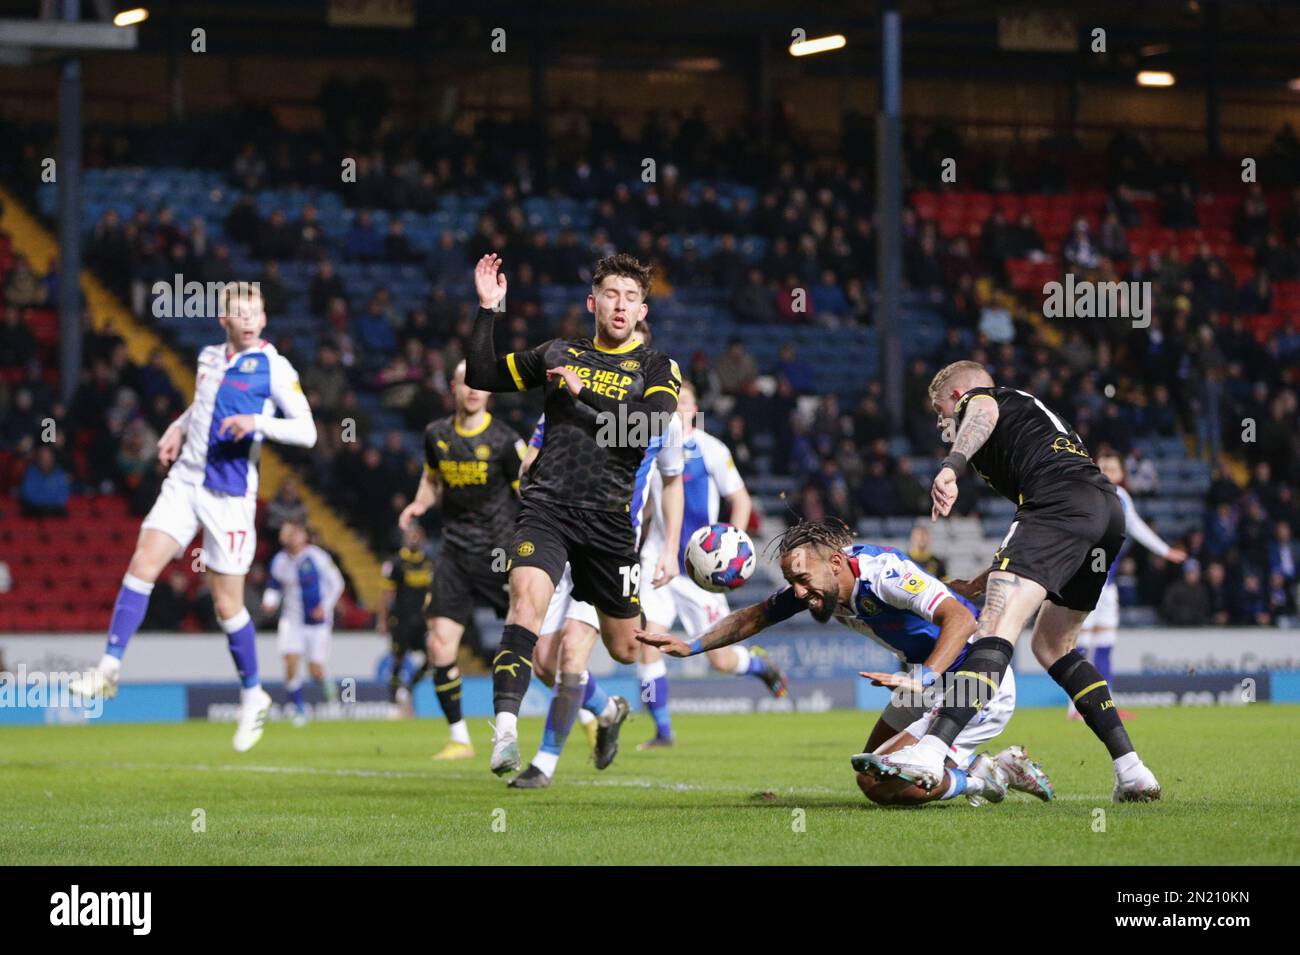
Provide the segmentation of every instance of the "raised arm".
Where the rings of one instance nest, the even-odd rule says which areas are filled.
[[[489,254],[482,257],[476,265],[474,275],[480,307],[476,317],[466,355],[466,384],[475,389],[493,392],[509,392],[526,390],[544,383],[545,378],[540,367],[535,367],[537,360],[521,361],[536,352],[513,353],[500,357],[496,356],[493,338],[496,309],[505,295],[507,283],[505,276],[500,271],[501,260],[496,254]]]

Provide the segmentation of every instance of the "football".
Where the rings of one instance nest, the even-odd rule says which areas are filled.
[[[700,587],[711,592],[726,592],[742,586],[751,576],[756,564],[756,554],[751,540],[745,532],[730,524],[718,523],[697,529],[688,542],[685,560],[690,576]]]

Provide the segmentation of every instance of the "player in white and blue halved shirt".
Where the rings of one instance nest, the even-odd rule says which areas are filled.
[[[686,657],[742,641],[805,610],[822,624],[833,619],[884,647],[914,674],[861,673],[877,684],[898,689],[872,730],[863,753],[851,758],[860,789],[874,802],[893,805],[912,804],[965,795],[974,803],[1002,801],[1007,788],[1016,788],[1048,801],[1053,795],[1049,780],[1020,747],[1010,747],[993,757],[976,752],[979,746],[1000,734],[1015,709],[1015,680],[1010,668],[980,714],[965,727],[949,751],[943,780],[929,791],[900,780],[879,780],[865,771],[870,758],[905,746],[924,736],[937,712],[925,691],[941,698],[942,686],[963,670],[979,610],[915,565],[906,554],[891,547],[853,543],[848,527],[837,521],[804,521],[789,528],[776,544],[787,586],[761,602],[729,615],[690,642],[641,630],[638,639],[676,657]]]
[[[305,725],[306,717],[303,690],[305,679],[304,669],[323,686],[327,699],[332,696],[325,672],[329,651],[334,609],[344,590],[343,577],[329,554],[311,542],[306,525],[290,519],[280,527],[281,550],[274,555],[268,569],[268,585],[263,597],[263,609],[270,613],[279,608],[278,647],[285,664],[285,686],[294,714],[294,726]]]
[[[171,560],[181,557],[200,527],[204,538],[195,566],[206,571],[218,618],[227,638],[242,688],[240,713],[233,744],[236,751],[245,752],[259,741],[272,698],[260,686],[253,624],[244,603],[244,579],[257,549],[254,528],[260,448],[264,439],[302,447],[314,446],[318,434],[295,368],[261,336],[267,321],[260,292],[255,284],[231,283],[221,294],[220,323],[226,334],[225,344],[206,346],[200,353],[193,402],[158,440],[159,461],[172,465],[155,504],[143,522],[138,541],[114,608],[105,653],[84,690],[115,696],[121,661],[129,641],[142,622],[156,578]]]

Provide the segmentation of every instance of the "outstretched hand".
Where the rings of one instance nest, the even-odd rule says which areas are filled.
[[[507,279],[499,270],[502,263],[500,257],[493,252],[481,257],[476,265],[474,273],[476,291],[482,308],[495,310],[505,296],[507,288]]]
[[[651,632],[641,629],[636,629],[633,634],[639,642],[655,648],[666,654],[676,657],[688,657],[692,655],[689,645],[683,641],[668,634]]]

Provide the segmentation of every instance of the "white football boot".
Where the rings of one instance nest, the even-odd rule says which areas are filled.
[[[946,752],[941,746],[932,746],[917,743],[892,752],[874,757],[873,762],[882,774],[894,776],[916,784],[927,790],[933,789],[944,776]]]
[[[240,753],[249,751],[261,738],[272,701],[271,696],[260,687],[247,692],[241,702],[236,730],[233,739],[233,748]]]
[[[1009,788],[1032,795],[1044,801],[1052,801],[1054,797],[1054,790],[1050,780],[1040,764],[1029,759],[1026,750],[1018,745],[1013,745],[995,755],[993,759],[1005,776]]]
[[[69,691],[73,694],[79,695],[83,700],[98,699],[108,700],[114,698],[118,692],[118,681],[119,673],[117,669],[96,668],[74,674],[69,683]]]
[[[986,803],[999,803],[1004,800],[1007,792],[1007,783],[1005,775],[996,762],[986,753],[980,753],[970,764],[967,771],[969,776],[981,781],[982,787],[978,792],[965,794],[971,806],[977,807]]]
[[[1128,802],[1147,802],[1156,801],[1161,798],[1161,787],[1153,773],[1140,762],[1136,766],[1117,778],[1113,793],[1113,801],[1117,803]]]
[[[493,729],[493,742],[490,760],[490,768],[493,773],[500,776],[520,770],[521,761],[517,733],[498,732],[494,724]]]

